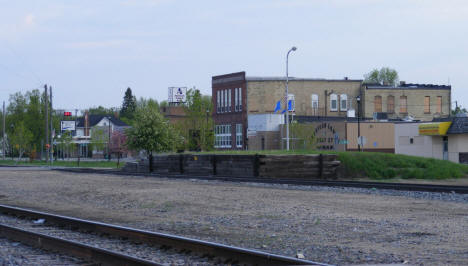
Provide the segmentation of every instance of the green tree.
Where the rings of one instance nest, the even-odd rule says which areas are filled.
[[[368,74],[364,75],[365,80],[363,81],[366,83],[378,83],[382,85],[386,85],[395,86],[398,84],[399,80],[398,73],[396,70],[386,67],[382,67],[380,70],[376,69],[374,69],[370,72]]]
[[[187,117],[179,128],[185,139],[188,140],[187,147],[190,150],[203,150],[208,151],[213,150],[214,140],[213,126],[214,124],[212,118],[212,105],[211,96],[202,96],[199,90],[190,89],[187,93],[187,101],[184,109]]]
[[[162,116],[158,110],[148,107],[146,107],[138,110],[135,115],[135,120],[133,126],[126,131],[127,139],[127,145],[130,149],[137,150],[144,150],[148,156],[149,162],[149,171],[152,172],[153,152],[162,152],[173,151],[180,140],[178,133],[173,128],[166,119]]]
[[[24,122],[25,121],[19,121],[14,128],[12,133],[13,134],[9,135],[10,142],[13,148],[15,148],[18,153],[18,162],[22,157],[24,153],[31,150],[31,144],[33,139],[33,135],[30,130],[25,127]]]
[[[142,97],[140,97],[140,98],[136,103],[136,110],[140,110],[142,109],[149,108],[157,110],[159,112],[160,105],[157,100],[151,99],[153,98],[146,99]]]
[[[316,139],[314,133],[315,132],[311,129],[310,125],[297,123],[297,121],[292,122],[290,126],[291,149],[296,150],[311,150],[316,148]]]
[[[451,115],[458,115],[456,114],[466,113],[464,114],[468,113],[467,109],[462,107],[463,106],[456,106],[455,108],[451,110]]]
[[[91,130],[91,134],[90,147],[91,151],[102,151],[104,155],[104,151],[107,147],[108,141],[108,127],[98,126],[94,126]]]
[[[76,145],[73,141],[72,135],[71,131],[65,131],[59,136],[61,137],[57,137],[58,149],[60,149],[63,158],[68,157],[66,158],[70,158],[76,149]]]
[[[102,106],[97,106],[99,107],[90,107],[88,111],[90,115],[109,115],[113,116],[119,113],[117,108],[114,107],[110,108],[106,108]]]
[[[123,103],[120,112],[120,117],[124,119],[126,119],[130,121],[133,119],[135,110],[136,110],[136,98],[133,94],[132,96],[132,91],[130,87],[128,87],[125,93]]]

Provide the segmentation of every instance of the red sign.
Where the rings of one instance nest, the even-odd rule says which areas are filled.
[[[73,114],[70,112],[64,112],[64,116],[70,116]]]

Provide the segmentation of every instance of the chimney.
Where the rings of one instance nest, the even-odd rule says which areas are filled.
[[[85,111],[84,120],[84,134],[85,136],[89,136],[89,115],[88,110]]]

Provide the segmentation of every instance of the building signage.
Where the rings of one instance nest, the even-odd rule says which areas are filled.
[[[335,129],[331,124],[327,123],[322,123],[317,126],[314,131],[314,135],[316,139],[317,147],[317,149],[322,150],[334,150],[335,148],[335,144],[338,144],[340,141],[339,136]]]
[[[74,121],[61,121],[61,130],[64,131],[72,131],[76,130],[76,122]]]
[[[419,134],[422,135],[436,135],[441,136],[446,135],[447,132],[452,122],[440,122],[438,123],[433,123],[421,124],[418,126]]]
[[[168,102],[171,103],[182,103],[186,102],[187,87],[169,87],[169,97]]]

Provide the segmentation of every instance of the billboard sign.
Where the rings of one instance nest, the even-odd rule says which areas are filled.
[[[76,130],[76,122],[74,121],[61,121],[61,130],[64,131],[72,131]]]
[[[171,103],[182,103],[186,102],[187,87],[169,87],[169,97],[168,102]]]

